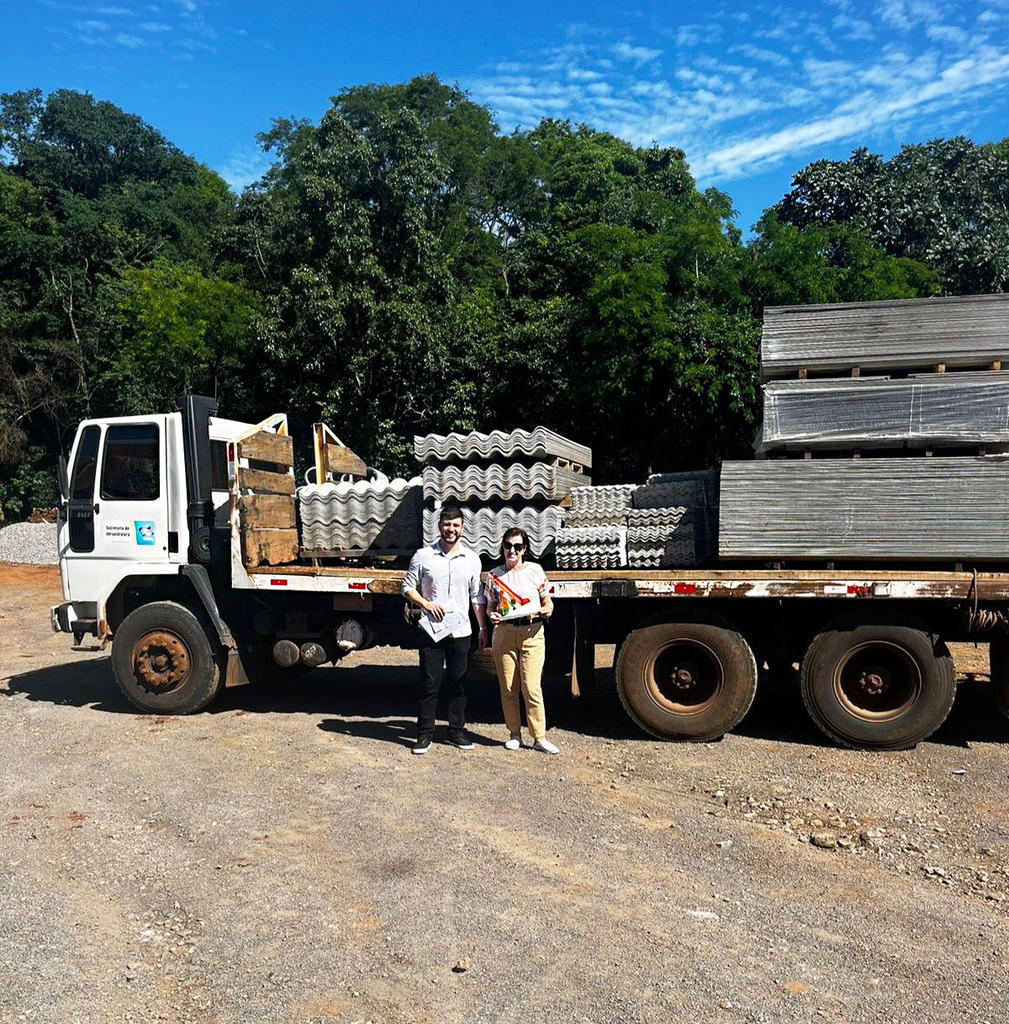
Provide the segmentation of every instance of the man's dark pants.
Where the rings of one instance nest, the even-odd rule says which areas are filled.
[[[433,738],[437,699],[443,679],[447,676],[449,727],[450,733],[461,732],[465,727],[466,696],[464,687],[468,665],[471,637],[446,637],[436,643],[424,632],[419,649],[420,669],[419,702],[417,741]]]

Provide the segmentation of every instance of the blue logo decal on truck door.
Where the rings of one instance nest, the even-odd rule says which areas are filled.
[[[153,522],[147,521],[134,521],[136,545],[151,546],[155,544],[155,526]]]

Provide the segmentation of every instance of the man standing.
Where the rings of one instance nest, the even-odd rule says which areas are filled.
[[[463,511],[458,505],[444,504],[439,515],[440,540],[431,546],[419,549],[412,558],[402,586],[402,594],[407,600],[421,608],[420,681],[417,739],[411,753],[419,755],[427,753],[433,738],[437,697],[447,668],[449,696],[449,742],[461,750],[474,749],[465,729],[465,684],[472,631],[468,612],[471,605],[478,620],[480,648],[487,647],[485,600],[480,583],[480,558],[459,541],[464,527]]]

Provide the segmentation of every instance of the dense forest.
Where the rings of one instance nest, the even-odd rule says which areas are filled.
[[[259,139],[274,161],[265,177],[236,198],[223,180],[138,118],[84,93],[34,90],[0,95],[0,510],[8,520],[54,501],[54,462],[81,417],[172,410],[178,395],[190,390],[217,395],[222,414],[250,420],[287,409],[298,446],[308,452],[307,424],[324,419],[371,464],[397,474],[410,470],[413,433],[547,425],[594,447],[597,482],[698,465],[748,451],[759,415],[758,355],[761,309],[766,305],[1009,291],[1009,140],[981,146],[959,137],[904,147],[889,161],[860,148],[846,162],[816,161],[795,174],[791,190],[763,214],[752,241],[743,242],[728,194],[698,189],[680,149],[640,148],[589,126],[546,120],[531,130],[502,135],[490,111],[431,75],[403,84],[359,86],[340,91],[319,123],[279,117]]]

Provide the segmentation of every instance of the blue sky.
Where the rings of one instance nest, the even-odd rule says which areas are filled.
[[[715,185],[732,195],[744,231],[787,190],[793,172],[818,157],[844,158],[859,144],[890,156],[902,143],[962,133],[980,142],[1009,136],[1009,0],[827,0],[781,4],[727,0],[633,5],[619,11],[614,3],[471,0],[470,4],[365,2],[275,4],[210,0],[24,0],[8,6],[0,46],[0,92],[32,87],[85,89],[145,118],[179,146],[221,172],[236,189],[256,178],[269,163],[254,141],[276,115],[318,118],[340,87],[367,82],[396,82],[430,71],[465,88],[495,111],[502,129],[533,126],[543,116],[572,118],[644,145],[654,141],[683,148],[701,187]]]

